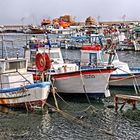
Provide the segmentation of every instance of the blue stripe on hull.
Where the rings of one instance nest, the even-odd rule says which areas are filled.
[[[128,74],[111,74],[111,77],[114,77],[112,76],[116,77],[120,77],[121,78],[123,76],[129,76],[136,75],[136,76],[140,75],[140,73],[132,73]]]
[[[6,88],[0,89],[0,93],[4,93],[11,92],[19,91],[25,88],[26,89],[30,89],[38,87],[42,88],[48,86],[49,87],[50,86],[50,82],[43,82],[39,83],[35,83],[28,85],[20,87],[14,88]]]
[[[138,71],[140,71],[140,67],[129,67],[129,69],[133,71],[133,70]]]

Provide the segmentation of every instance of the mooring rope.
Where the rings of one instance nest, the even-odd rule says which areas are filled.
[[[55,87],[53,86],[55,85],[52,85],[53,89],[52,88],[53,95],[55,102],[55,104],[58,110],[60,110],[58,106],[57,100],[56,99],[55,94],[65,103],[69,106],[71,105],[67,103],[57,92]],[[85,112],[90,109],[92,109],[92,112],[96,112],[98,109],[92,105],[90,104],[86,109],[78,111],[79,112]]]
[[[81,71],[81,67],[80,70],[80,78],[82,82],[84,92],[86,96],[88,102],[91,106],[91,103],[89,97],[88,97],[85,85],[83,78],[82,72]]]
[[[46,105],[51,107],[55,109],[56,111],[56,112],[60,113],[63,117],[72,122],[76,122],[78,124],[83,126],[84,127],[93,128],[93,125],[90,123],[88,123],[84,121],[82,116],[80,117],[76,117],[70,114],[59,109],[59,110],[55,107],[48,103],[46,103]],[[103,133],[111,136],[115,136],[116,135],[111,132],[112,131],[107,131],[107,130],[95,127],[94,127],[98,132],[102,132]],[[85,110],[87,111],[91,106],[90,106]]]

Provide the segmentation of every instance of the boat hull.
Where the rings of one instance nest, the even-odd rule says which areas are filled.
[[[134,69],[135,68],[131,69],[130,67],[131,73],[116,74],[111,74],[109,82],[109,86],[113,86],[124,87],[129,87],[140,86],[140,72],[139,67],[137,70],[136,68]]]
[[[110,96],[110,93],[108,89],[108,85],[110,74],[112,71],[113,70],[101,69],[103,70],[96,69],[98,70],[91,69],[93,70],[85,70],[72,72],[57,74],[52,74],[51,76],[53,80],[54,85],[57,89],[57,91],[58,93],[69,94],[69,95],[74,93],[75,94],[85,94],[85,92],[88,96],[92,97],[97,96],[95,97],[99,97],[101,96],[106,97]]]
[[[43,106],[45,102],[48,97],[48,96],[50,89],[50,82],[44,82],[40,83],[36,83],[24,86],[25,87],[10,88],[6,88],[0,89],[0,105],[15,107],[24,107],[22,108],[36,106],[42,107]]]

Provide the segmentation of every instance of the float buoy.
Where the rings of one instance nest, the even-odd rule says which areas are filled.
[[[51,64],[50,58],[49,57],[47,53],[38,53],[36,56],[36,66],[39,71],[44,71],[50,68]]]

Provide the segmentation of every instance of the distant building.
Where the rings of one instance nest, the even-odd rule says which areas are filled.
[[[98,23],[101,25],[103,24],[108,25],[112,25],[110,26],[114,25],[127,24],[133,24],[131,23],[135,24],[139,24],[140,22],[139,20],[135,21],[102,21]]]
[[[62,21],[71,23],[75,22],[72,16],[68,15],[63,15],[65,16],[60,16],[59,20]]]
[[[87,18],[86,17],[85,25],[97,25],[97,23],[96,19],[90,16]]]

